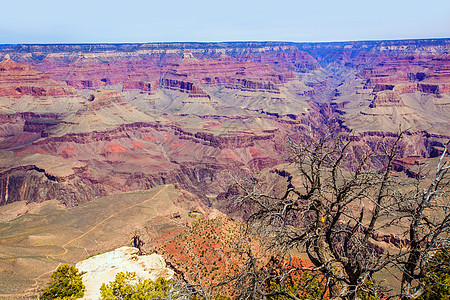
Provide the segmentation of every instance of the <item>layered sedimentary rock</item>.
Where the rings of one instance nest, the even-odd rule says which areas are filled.
[[[61,121],[51,133],[55,135],[62,135],[70,133],[75,133],[96,131],[100,131],[113,128],[123,124],[127,124],[139,122],[146,122],[155,121],[155,118],[145,114],[132,105],[126,102],[123,96],[120,92],[112,91],[99,91],[90,95],[84,107],[73,113],[61,119]]]
[[[26,95],[30,95],[34,97],[57,97],[73,95],[74,94],[74,90],[66,85],[52,80],[49,76],[35,70],[33,66],[16,63],[7,55],[4,60],[0,64],[0,97],[19,98]]]
[[[406,173],[409,177],[416,178],[419,165],[423,165],[423,162],[424,158],[420,156],[408,156],[408,157],[396,159],[393,162],[393,170],[398,172],[402,172]],[[413,169],[415,166],[415,170]]]
[[[443,54],[438,56],[433,59],[430,63],[431,67],[430,66],[431,71],[429,74],[425,74],[425,81],[428,82],[440,83],[445,82],[449,82],[450,80],[450,54],[446,53]]]
[[[281,161],[275,150],[277,141],[277,130],[267,117],[268,124],[264,125],[259,121],[237,117],[221,120],[219,125],[210,126],[211,121],[217,118],[195,120],[192,125],[199,123],[199,129],[183,128],[177,123],[160,116],[145,114],[131,104],[127,103],[120,92],[107,90],[90,93],[79,110],[62,114],[33,114],[9,115],[4,117],[5,122],[17,123],[16,130],[5,126],[5,133],[9,134],[0,147],[8,150],[13,159],[26,158],[27,163],[16,167],[9,167],[1,171],[3,189],[1,196],[2,204],[21,200],[39,202],[52,199],[60,199],[61,203],[71,206],[86,202],[98,196],[125,191],[150,188],[164,183],[179,183],[195,192],[220,190],[233,180],[226,175],[230,169],[250,168],[262,168],[273,165]],[[50,167],[39,167],[38,163],[41,159],[50,161],[54,157],[72,172],[66,176],[53,176]],[[251,127],[256,126],[251,130],[233,130],[244,119]],[[83,167],[72,167],[70,162],[79,162]],[[219,128],[225,125],[231,128],[223,131]]]
[[[31,112],[44,114],[53,113],[65,113],[69,111],[74,110],[82,106],[83,98],[71,87],[63,83],[52,80],[49,76],[37,71],[33,66],[17,63],[11,60],[8,55],[4,59],[0,64],[0,103],[1,113],[9,114],[13,113]]]
[[[237,56],[237,59],[244,61],[248,60],[250,61],[259,62],[270,65],[278,69],[285,70],[294,71],[302,73],[305,73],[319,69],[320,67],[316,59],[306,52],[300,51],[294,47],[290,47],[283,51],[270,50],[262,52],[254,53],[248,52]]]
[[[151,69],[155,63],[151,58],[144,60],[138,56],[123,55],[123,53],[112,53],[77,53],[66,57],[64,53],[48,54],[45,59],[37,63],[36,67],[58,81],[64,81],[69,85],[77,88],[88,89],[92,89],[101,88],[105,86],[121,86],[126,82],[130,80],[135,73],[145,68],[147,76],[159,71]],[[121,59],[125,57],[125,62]]]
[[[39,202],[56,199],[67,206],[73,206],[93,200],[98,195],[93,186],[84,182],[76,176],[76,173],[86,170],[86,164],[73,160],[68,160],[55,156],[37,153],[30,154],[23,152],[18,152],[14,153],[7,151],[0,151],[0,205],[5,205],[16,201]]]
[[[388,47],[375,47],[370,55],[359,49],[358,54],[347,58],[358,69],[353,79],[345,79],[342,86],[338,86],[337,91],[333,100],[335,108],[341,103],[347,103],[343,107],[336,110],[349,128],[364,131],[371,128],[381,131],[395,131],[395,128],[412,128],[419,131],[423,130],[438,134],[446,134],[450,128],[447,121],[449,113],[450,97],[448,93],[448,79],[445,74],[448,68],[448,46],[428,46],[425,41],[421,47],[419,43],[393,43]]]
[[[129,242],[128,234],[136,228],[144,228],[150,239],[165,238],[168,227],[175,234],[194,217],[209,215],[207,206],[215,207],[235,218],[246,218],[252,212],[243,207],[237,208],[228,201],[237,195],[236,178],[257,179],[269,193],[278,193],[295,184],[294,176],[281,165],[290,154],[286,141],[299,142],[308,137],[312,130],[339,127],[341,133],[354,133],[355,145],[351,150],[354,157],[393,141],[399,129],[408,129],[398,147],[398,156],[393,165],[394,170],[415,177],[415,169],[426,159],[443,153],[442,143],[449,139],[450,96],[448,92],[448,55],[450,39],[439,40],[326,43],[170,43],[102,45],[0,45],[0,56],[9,53],[18,64],[7,59],[0,73],[0,85],[6,95],[0,97],[0,204],[3,210],[16,209],[10,216],[17,217],[31,207],[44,207],[47,211],[31,232],[27,226],[25,236],[19,235],[15,225],[37,219],[35,215],[23,216],[2,227],[3,240],[15,244],[20,237],[39,265],[49,261],[54,266],[76,252],[76,260]],[[73,215],[67,222],[74,228],[69,232],[65,223],[54,230],[55,235],[42,235],[42,225],[48,221],[48,211],[57,211],[55,221]],[[398,245],[403,242],[390,235],[379,235],[376,240]],[[33,274],[28,287],[36,286],[47,275]],[[21,257],[7,265],[13,271],[25,260]],[[189,191],[177,192],[163,186],[167,182]],[[382,160],[375,158],[370,163],[376,168],[382,166]],[[16,292],[2,285],[0,291],[6,294]],[[31,275],[31,263],[20,268]],[[154,193],[140,191],[161,185]],[[105,195],[111,195],[98,204],[94,200]],[[43,256],[36,256],[36,249],[45,250]]]
[[[89,50],[99,47],[94,45],[83,52],[55,52],[43,47],[41,52],[27,56],[16,56],[20,61],[34,64],[39,70],[49,74],[52,78],[66,83],[77,88],[90,89],[101,88],[105,86],[114,86],[121,87],[125,90],[141,89],[143,91],[155,91],[155,83],[171,68],[169,64],[176,63],[183,57],[183,48],[199,57],[203,63],[208,62],[208,66],[200,66],[198,75],[208,69],[210,75],[199,76],[206,81],[212,82],[218,77],[226,77],[235,76],[243,65],[246,69],[244,78],[249,82],[263,81],[284,82],[293,77],[292,71],[299,72],[306,72],[318,69],[320,67],[315,59],[307,53],[300,51],[294,46],[283,46],[267,47],[256,45],[249,45],[245,44],[225,44],[221,47],[216,47],[211,51],[203,45],[193,48],[189,45],[180,45],[180,49],[175,45],[150,46],[146,49],[135,50],[134,46],[130,45],[129,49],[118,52],[108,51],[89,52]],[[275,68],[277,72],[270,70],[269,77],[259,78],[262,69],[268,68]],[[255,84],[238,82],[234,85],[255,88]],[[78,50],[84,47],[72,47]],[[235,84],[228,79],[227,83]],[[70,49],[71,47],[64,47],[64,49]],[[251,78],[254,74],[258,77]],[[265,88],[262,84],[259,88]]]
[[[236,60],[230,57],[221,57],[217,60],[205,60],[201,61],[195,58],[193,54],[186,51],[180,61],[169,65],[167,73],[161,79],[161,83],[162,87],[176,90],[188,93],[196,97],[209,97],[201,87],[203,84],[217,86],[221,86],[249,91],[263,91],[279,93],[278,85],[293,79],[293,73],[279,73],[275,71],[267,65],[254,63],[249,61],[244,62]]]
[[[145,189],[167,183],[179,183],[193,191],[200,189],[212,192],[228,184],[232,179],[227,176],[228,170],[245,166],[261,168],[273,165],[281,161],[281,157],[276,158],[274,150],[276,138],[273,132],[254,134],[243,134],[227,136],[223,136],[199,132],[195,133],[187,132],[176,126],[169,126],[156,123],[140,123],[123,125],[114,130],[97,132],[75,133],[45,138],[14,153],[18,155],[40,153],[83,162],[88,165],[88,169],[76,171],[75,176],[92,186],[97,191],[102,194],[139,189]]]
[[[417,86],[417,90],[424,93],[436,94],[445,93],[450,93],[450,83],[419,83]]]
[[[145,70],[138,70],[130,76],[123,84],[123,91],[132,90],[137,90],[151,94],[154,94],[159,84],[159,78],[160,74],[156,74],[149,72]]]
[[[363,77],[367,78],[367,82],[365,88],[373,88],[374,93],[380,91],[387,89],[391,90],[395,89],[402,93],[409,93],[417,91],[436,94],[449,92],[450,74],[450,60],[448,54],[431,54],[423,55],[415,53],[405,57],[387,57],[381,62],[369,68],[364,69],[361,73]]]
[[[400,97],[399,93],[395,92],[386,91],[384,92],[375,94],[374,99],[369,106],[370,108],[383,107],[406,107]]]

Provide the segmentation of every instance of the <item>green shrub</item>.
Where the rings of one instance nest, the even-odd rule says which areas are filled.
[[[446,300],[450,299],[450,254],[448,249],[436,252],[431,261],[430,265],[430,269],[425,280],[423,282],[427,286],[424,292],[417,300]]]
[[[115,280],[107,284],[103,284],[100,289],[101,293],[101,299],[106,300],[114,300],[119,299],[128,300],[161,299],[173,299],[173,290],[174,290],[172,281],[166,280],[163,278],[158,278],[155,282],[149,279],[141,281],[136,277],[136,273],[132,272],[127,272],[125,273],[121,272],[116,275]]]
[[[75,299],[83,297],[84,295],[85,286],[83,285],[82,280],[77,268],[76,267],[65,264],[58,267],[56,271],[55,270],[51,276],[52,280],[49,287],[45,289],[39,299]]]

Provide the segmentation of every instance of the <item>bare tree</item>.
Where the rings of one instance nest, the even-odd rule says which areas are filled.
[[[401,226],[407,225],[404,231],[408,239],[409,243],[407,249],[402,249],[396,258],[396,266],[402,271],[401,290],[401,295],[402,299],[410,299],[416,297],[422,293],[426,287],[423,280],[426,277],[430,267],[430,261],[436,252],[445,252],[449,250],[450,213],[449,196],[448,189],[449,183],[448,172],[450,168],[448,161],[444,161],[449,143],[444,146],[444,150],[437,163],[436,168],[430,183],[423,185],[424,177],[422,172],[418,172],[416,179],[415,185],[404,192],[398,191],[395,196],[398,207],[395,211],[399,214],[395,220]]]
[[[282,262],[276,274],[267,272],[246,285],[247,292],[254,298],[269,299],[274,296],[282,296],[286,299],[299,299],[300,290],[288,293],[282,288],[293,272],[306,271],[323,286],[323,291],[316,298],[353,299],[367,296],[389,298],[413,299],[423,292],[430,259],[436,251],[448,248],[448,231],[450,227],[450,210],[448,194],[448,168],[446,160],[447,144],[438,162],[434,177],[430,180],[419,171],[415,182],[406,184],[391,174],[393,163],[399,152],[403,131],[395,137],[386,139],[370,148],[359,145],[354,136],[335,133],[322,133],[312,130],[310,135],[300,143],[291,142],[292,153],[291,162],[295,165],[302,184],[298,187],[290,187],[282,196],[270,195],[254,182],[250,184],[238,183],[244,194],[235,203],[239,206],[251,206],[254,212],[247,220],[248,228],[264,237],[267,242],[267,249]],[[313,266],[293,266],[288,263],[293,250],[305,255]],[[376,238],[386,234],[395,235],[398,239],[397,247],[382,248]],[[391,273],[392,280],[398,280],[397,289],[381,280],[380,272]],[[258,274],[255,270],[247,270],[242,274]],[[274,280],[280,283],[274,288],[269,283]]]

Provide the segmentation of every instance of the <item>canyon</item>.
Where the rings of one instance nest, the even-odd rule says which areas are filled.
[[[178,182],[193,192],[219,194],[232,182],[225,175],[230,169],[244,173],[255,167],[259,170],[283,162],[283,150],[287,136],[301,134],[310,123],[318,127],[334,118],[346,128],[362,135],[380,136],[382,132],[395,132],[401,125],[411,133],[411,145],[404,155],[428,157],[437,151],[433,147],[448,137],[450,63],[447,40],[328,43],[320,44],[270,43],[227,43],[205,44],[188,43],[101,45],[5,45],[0,49],[0,55],[6,56],[0,66],[0,100],[2,104],[0,150],[19,159],[1,170],[1,204],[19,200],[39,202],[54,199],[54,195],[44,192],[31,195],[27,189],[34,190],[41,177],[52,183],[53,189],[70,189],[75,186],[80,189],[81,203],[102,195],[148,188],[161,184]],[[74,162],[83,167],[74,168],[64,177],[53,176],[51,167],[39,168],[26,157],[34,156],[42,160],[55,158],[69,166]],[[77,200],[59,200],[71,205],[77,205]]]
[[[27,212],[56,202],[65,209],[80,207],[116,195],[127,194],[171,184],[181,193],[196,203],[196,209],[215,216],[225,214],[238,220],[246,214],[229,205],[236,178],[250,177],[258,171],[285,190],[289,173],[281,172],[279,167],[290,154],[288,140],[300,140],[309,134],[311,128],[339,127],[342,132],[353,133],[359,148],[353,150],[369,149],[381,141],[391,138],[400,130],[406,131],[393,169],[403,176],[414,177],[416,165],[442,154],[442,144],[450,139],[450,39],[324,43],[241,42],[217,43],[152,43],[144,44],[0,45],[0,107],[0,206],[5,212],[4,225],[14,221],[15,217],[26,218]],[[14,234],[10,233],[4,240],[14,240]],[[101,250],[94,247],[89,252]]]

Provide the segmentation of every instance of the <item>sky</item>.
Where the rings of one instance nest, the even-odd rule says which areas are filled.
[[[233,41],[281,41],[304,42],[436,38],[450,38],[450,0],[340,0],[328,1],[312,0],[308,1],[298,0],[261,0],[257,1],[237,0],[220,1],[208,0],[161,0],[157,1],[149,0],[70,0],[1,0],[0,5],[0,44],[37,43],[135,43],[158,42],[210,42]]]

